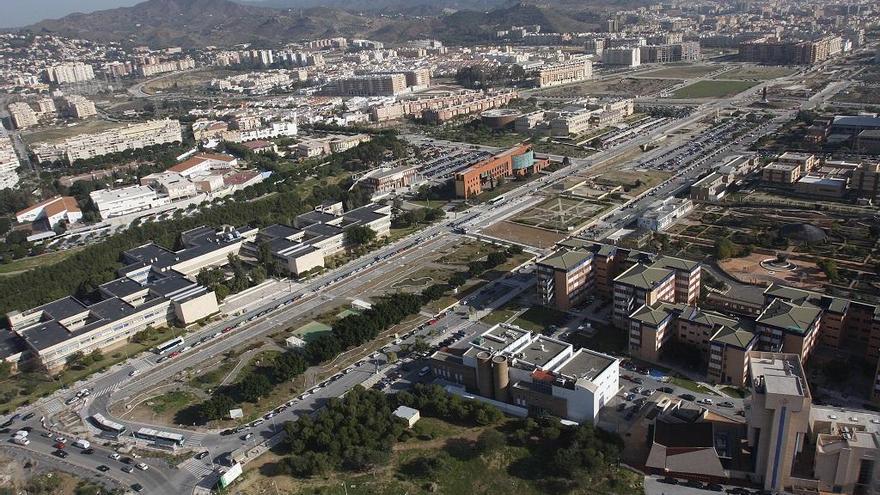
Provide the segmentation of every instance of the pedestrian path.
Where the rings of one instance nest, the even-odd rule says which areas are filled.
[[[210,465],[191,457],[178,465],[178,468],[185,470],[198,478],[204,477],[211,473],[213,470]]]

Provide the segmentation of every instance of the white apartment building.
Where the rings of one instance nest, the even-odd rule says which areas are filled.
[[[13,142],[5,129],[0,124],[0,189],[13,188],[18,184],[19,178],[16,170],[21,165],[15,152]]]
[[[81,95],[68,95],[63,98],[66,113],[71,117],[81,119],[96,115],[97,113],[96,108],[94,103]]]
[[[166,196],[160,196],[155,190],[148,186],[136,185],[115,189],[107,189],[90,192],[90,197],[98,209],[102,218],[106,219],[169,204],[171,200]]]
[[[602,62],[606,65],[612,65],[634,67],[641,65],[640,50],[638,47],[619,47],[615,48],[605,48],[602,53]]]
[[[60,159],[65,159],[71,162],[81,159],[88,159],[93,157],[156,145],[183,141],[180,121],[169,119],[147,121],[142,123],[130,124],[124,126],[93,134],[84,134],[75,136],[58,143],[37,143],[33,148],[34,153],[40,161],[52,161]]]
[[[22,129],[37,125],[38,121],[37,115],[31,107],[26,102],[16,102],[8,105],[8,109],[13,125],[18,129]]]
[[[45,70],[46,77],[49,82],[58,84],[73,83],[88,81],[94,79],[95,75],[93,69],[90,65],[78,62],[66,63],[50,67]]]

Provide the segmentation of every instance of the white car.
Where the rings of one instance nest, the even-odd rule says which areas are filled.
[[[713,400],[710,398],[705,398],[697,402],[708,405],[712,405],[713,404]]]
[[[121,456],[117,453],[111,453],[108,457],[111,459],[115,460],[119,460]]]
[[[149,469],[149,466],[146,464],[142,462],[136,465],[137,468],[143,471],[145,471]]]
[[[129,373],[129,377],[133,377],[137,375],[139,372],[139,370],[138,369],[134,369]]]

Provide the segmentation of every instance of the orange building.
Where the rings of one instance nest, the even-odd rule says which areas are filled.
[[[522,176],[540,171],[548,165],[548,159],[535,159],[533,149],[527,144],[521,144],[481,161],[455,174],[454,178],[457,197],[466,199],[481,194],[486,187],[492,188],[497,180],[502,177]]]

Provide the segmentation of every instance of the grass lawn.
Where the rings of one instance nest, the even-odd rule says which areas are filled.
[[[669,379],[669,384],[670,383],[694,392],[705,394],[718,395],[712,390],[701,386],[694,381],[684,378],[677,377],[673,377]]]
[[[782,67],[744,66],[735,68],[732,70],[719,75],[718,78],[727,79],[751,79],[768,80],[786,76],[795,73],[793,69]]]
[[[677,99],[708,98],[722,98],[738,94],[756,85],[756,82],[748,81],[718,80],[712,81],[700,81],[676,90],[670,98]]]
[[[5,275],[10,275],[29,270],[39,267],[53,265],[76,253],[85,247],[79,247],[46,253],[38,256],[28,257],[13,261],[9,263],[0,264],[0,276]]]
[[[192,403],[196,400],[195,396],[189,392],[176,390],[168,392],[149,400],[148,404],[154,413],[161,414],[171,410],[178,410]]]
[[[562,325],[567,318],[567,314],[565,313],[548,307],[535,305],[530,308],[516,319],[513,323],[527,330],[539,333],[543,333],[549,326],[554,325],[558,326]]]
[[[746,390],[738,388],[728,386],[720,389],[724,394],[730,397],[742,399],[748,395]]]
[[[651,71],[640,75],[647,77],[658,78],[689,79],[700,77],[719,69],[717,66],[692,66],[684,65],[682,66],[678,66],[666,67],[655,71]]]

